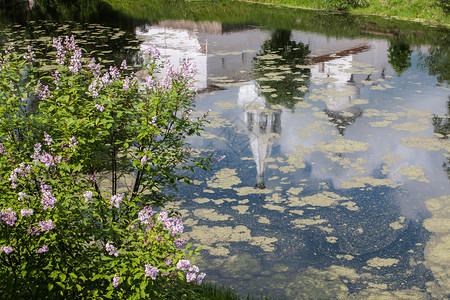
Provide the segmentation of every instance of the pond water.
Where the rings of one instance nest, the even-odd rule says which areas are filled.
[[[208,279],[232,287],[241,294],[267,295],[276,299],[390,298],[405,299],[443,299],[450,296],[450,145],[448,138],[450,130],[449,57],[448,30],[378,19],[370,20],[346,16],[264,7],[241,3],[243,14],[230,20],[223,16],[202,17],[183,19],[167,8],[167,16],[133,16],[108,8],[108,15],[96,13],[74,17],[69,13],[55,21],[42,11],[37,10],[4,18],[0,24],[0,43],[4,46],[14,41],[19,49],[24,49],[28,43],[46,50],[52,36],[74,34],[81,46],[89,50],[98,50],[106,63],[120,62],[124,58],[136,64],[145,60],[145,49],[150,45],[159,48],[163,57],[176,65],[186,59],[194,60],[199,70],[197,81],[197,108],[201,114],[208,111],[210,121],[201,137],[189,139],[193,147],[205,153],[213,153],[212,171],[195,171],[191,186],[181,186],[174,196],[185,221],[186,235],[194,245],[204,248],[197,262]],[[248,19],[246,11],[253,11],[257,19]]]

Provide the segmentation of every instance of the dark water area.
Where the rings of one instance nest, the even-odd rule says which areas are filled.
[[[276,299],[447,299],[450,295],[450,195],[449,90],[450,54],[448,29],[390,20],[269,7],[245,3],[215,2],[208,3],[156,2],[139,10],[111,6],[98,1],[86,1],[82,7],[37,8],[33,10],[0,11],[0,46],[4,48],[13,41],[18,51],[25,51],[28,44],[44,52],[51,52],[51,40],[53,36],[75,35],[79,45],[103,59],[104,64],[119,64],[125,58],[136,72],[146,59],[145,49],[150,45],[159,49],[164,59],[168,59],[176,66],[185,59],[192,59],[199,69],[197,80],[197,110],[201,113],[209,111],[209,122],[202,136],[188,139],[192,146],[201,153],[213,155],[212,171],[195,170],[191,184],[171,192],[177,200],[173,205],[182,212],[186,237],[196,246],[204,248],[197,263],[207,274],[206,279],[232,287],[241,294],[267,295]]]

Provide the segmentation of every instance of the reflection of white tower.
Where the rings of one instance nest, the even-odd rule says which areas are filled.
[[[327,104],[327,108],[323,111],[330,117],[332,122],[336,125],[340,134],[343,135],[345,128],[354,122],[358,117],[362,115],[362,111],[359,106],[353,104],[354,99],[359,97],[359,89],[353,79],[353,75],[349,71],[352,66],[352,56],[350,55],[319,63],[311,70],[312,77],[312,81],[326,82]]]
[[[272,141],[275,135],[281,133],[281,111],[275,111],[268,108],[266,102],[265,98],[258,93],[259,87],[257,83],[253,81],[246,85],[242,86],[239,91],[238,104],[244,108],[244,119],[247,126],[247,130],[250,140],[250,144],[257,170],[256,188],[265,188],[265,179],[264,170],[266,158],[270,157]]]
[[[145,25],[136,28],[136,36],[143,41],[140,47],[141,51],[145,53],[149,46],[155,47],[160,51],[161,57],[165,60],[169,60],[172,65],[176,68],[181,65],[184,61],[188,59],[194,62],[198,71],[198,72],[195,78],[196,82],[195,87],[198,89],[204,89],[207,85],[207,56],[205,52],[205,47],[201,45],[195,33],[184,29],[174,29],[162,27]]]

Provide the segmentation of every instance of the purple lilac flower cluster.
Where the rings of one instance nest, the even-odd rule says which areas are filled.
[[[115,274],[113,278],[113,280],[112,284],[115,289],[119,284],[120,282],[120,278],[122,278],[116,274]]]
[[[200,273],[199,275],[199,269],[197,266],[193,265],[192,266],[189,260],[179,260],[176,266],[178,270],[188,271],[187,275],[186,276],[186,280],[187,282],[191,282],[195,280],[197,285],[200,285],[206,275],[205,273]]]
[[[10,254],[13,250],[13,248],[9,246],[3,246],[0,248],[0,252],[5,252],[6,254]]]
[[[36,253],[40,254],[48,251],[48,246],[44,244],[42,247],[35,251],[35,253]]]
[[[23,164],[22,162],[20,165],[19,163],[19,168],[16,168],[10,173],[9,180],[13,189],[17,188],[18,184],[17,180],[18,182],[19,177],[25,177],[30,173],[31,169],[31,165],[25,166],[24,162]]]
[[[55,228],[56,227],[53,223],[51,219],[50,219],[46,221],[39,221],[39,225],[41,228],[41,232],[49,231]]]
[[[119,208],[120,205],[124,196],[124,193],[122,193],[112,196],[109,202],[109,204],[113,205],[114,207]]]
[[[167,212],[161,212],[159,215],[157,220],[163,223],[163,227],[170,230],[172,236],[183,233],[184,229],[184,227],[181,218],[177,217],[173,217],[169,218]]]
[[[153,214],[153,211],[151,206],[150,205],[145,207],[138,213],[138,220],[143,224],[150,224],[151,222],[151,220],[150,219]]]
[[[113,245],[112,245],[108,243],[107,243],[105,247],[106,251],[108,251],[108,254],[112,256],[116,256],[116,257],[118,256],[118,252]]]
[[[159,272],[159,270],[155,267],[149,264],[146,264],[145,267],[145,276],[148,277],[150,276],[153,280],[156,280],[156,277]]]
[[[41,197],[41,202],[44,206],[44,210],[48,209],[49,208],[53,208],[57,200],[53,195],[52,192],[52,188],[47,185],[43,182],[40,183],[41,188],[42,198]]]
[[[10,226],[14,226],[15,223],[17,219],[16,214],[11,207],[10,207],[6,209],[2,209],[0,212],[0,221],[5,223]]]

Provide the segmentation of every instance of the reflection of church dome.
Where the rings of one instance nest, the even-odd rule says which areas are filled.
[[[241,87],[239,92],[238,103],[244,108],[244,119],[247,126],[247,130],[250,141],[250,145],[257,170],[256,188],[265,188],[265,177],[264,172],[265,164],[265,160],[270,157],[273,134],[281,134],[281,110],[271,110],[267,105],[264,97],[260,96],[259,91],[259,85],[255,82],[251,82],[250,84]]]
[[[362,116],[362,110],[359,105],[355,105],[343,110],[336,110],[324,109],[324,111],[328,116],[329,117],[331,122],[335,125],[339,132],[339,134],[344,135],[344,132],[347,126],[353,124],[358,117]]]

